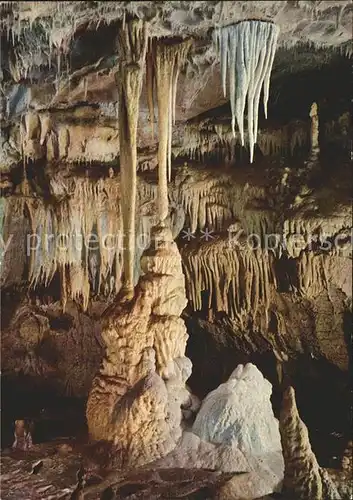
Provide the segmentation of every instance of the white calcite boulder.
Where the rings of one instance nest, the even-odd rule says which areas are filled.
[[[185,431],[176,448],[165,457],[154,463],[154,467],[171,468],[179,467],[188,469],[193,468],[216,470],[226,473],[234,473],[233,477],[219,490],[217,500],[252,500],[272,493],[281,491],[284,467],[282,453],[278,451],[261,456],[251,456],[242,452],[234,445],[213,444],[202,440],[192,432]]]
[[[281,450],[281,443],[278,422],[273,413],[270,398],[272,390],[272,386],[263,376],[256,366],[250,363],[244,366],[240,364],[231,375],[228,381],[222,384],[208,395],[202,403],[201,407],[191,430],[203,440],[216,444],[223,444],[235,446],[243,452],[252,456],[263,455]]]

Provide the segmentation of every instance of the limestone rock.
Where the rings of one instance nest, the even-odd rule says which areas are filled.
[[[320,467],[314,454],[311,448],[307,428],[300,418],[296,405],[295,394],[293,387],[288,387],[285,392],[283,398],[283,402],[280,419],[280,428],[284,460],[285,462],[285,472],[283,486],[283,492],[286,499],[305,500],[338,500],[351,498],[353,489],[353,485],[351,475],[349,468],[349,460],[343,460],[342,466],[342,470],[325,469]],[[348,466],[346,469],[343,464]]]
[[[271,391],[271,384],[266,380],[255,366],[249,363],[245,367],[240,364],[227,381],[209,394],[202,403],[191,432],[185,432],[177,447],[167,456],[158,463],[163,466],[174,467],[187,467],[214,468],[226,472],[248,472],[240,476],[237,474],[221,488],[217,498],[224,499],[252,499],[280,490],[283,473],[283,464],[278,423],[273,414],[270,401]]]
[[[13,373],[24,373],[33,380],[38,380],[39,384],[50,384],[51,390],[72,397],[86,397],[91,386],[93,378],[99,368],[103,353],[103,344],[100,332],[100,326],[97,321],[79,309],[75,303],[68,301],[65,315],[63,315],[60,303],[51,300],[50,305],[38,302],[38,305],[30,304],[27,299],[21,302],[12,314],[8,304],[12,298],[2,295],[4,311],[2,318],[2,348],[4,353],[2,367],[4,374]],[[106,303],[102,302],[91,305],[90,314],[100,314],[100,310],[106,308]]]
[[[285,461],[284,485],[284,493],[289,495],[298,500],[324,500],[323,487],[320,472],[320,468],[315,456],[311,449],[307,428],[300,418],[296,405],[295,392],[292,387],[288,387],[284,393],[281,413],[280,418],[280,429],[284,461]]]
[[[353,441],[349,441],[343,455],[342,460],[342,470],[348,474],[350,473],[352,476],[353,468]]]
[[[119,499],[158,499],[162,500],[168,498],[194,498],[200,495],[203,497],[205,492],[211,494],[227,481],[231,475],[222,472],[189,468],[190,469],[176,468],[157,469],[145,467],[129,471],[124,475],[116,475],[116,478],[106,479],[103,483],[89,487],[84,490],[84,498],[88,500],[92,500],[98,497],[97,493],[101,493],[100,498],[105,498],[110,494],[114,494],[114,498]],[[115,481],[110,485],[111,481]]]
[[[58,450],[63,447],[72,448],[67,444],[52,443],[35,445],[25,453],[13,451],[2,454],[1,459],[2,481],[2,498],[7,499],[17,497],[26,498],[39,498],[43,500],[56,500],[62,498],[83,498],[87,500],[95,500],[99,498],[134,499],[150,499],[183,498],[188,499],[202,497],[205,491],[211,494],[230,478],[232,474],[215,471],[195,469],[145,467],[124,472],[114,471],[101,480],[97,476],[95,483],[90,485],[86,483],[85,477],[82,473],[82,458],[76,449],[63,453]],[[40,473],[31,473],[35,466],[40,467]]]
[[[181,435],[182,405],[188,402],[190,396],[184,385],[191,372],[191,363],[184,355],[187,337],[186,329],[183,321],[179,317],[186,304],[184,277],[182,273],[180,254],[172,238],[171,231],[165,227],[155,229],[151,245],[142,258],[141,263],[144,274],[136,287],[134,299],[127,303],[116,302],[106,311],[102,334],[106,344],[106,352],[100,372],[94,380],[87,404],[87,418],[89,431],[92,439],[112,441],[124,450],[124,465],[136,466],[158,459],[173,449]]]
[[[242,451],[255,456],[278,451],[281,449],[280,438],[277,421],[274,416],[270,400],[272,385],[264,378],[259,370],[249,362],[246,366],[239,365],[226,383],[222,384],[205,398],[193,426],[193,432],[202,439],[214,443],[220,443],[237,446]]]
[[[333,500],[340,500],[343,498],[349,498],[349,495],[345,496],[342,497],[336,483],[330,475],[327,470],[320,468],[319,472],[320,474],[322,485],[323,494],[323,498]]]
[[[321,469],[321,475],[323,484],[327,498],[338,499],[350,499],[353,495],[353,485],[352,464],[353,460],[352,449],[353,441],[349,441],[343,454],[341,466],[341,470],[333,469]]]
[[[18,449],[26,451],[31,448],[32,444],[32,438],[31,433],[33,430],[33,423],[23,420],[15,420],[15,430],[14,435],[15,439],[12,445],[12,449]]]

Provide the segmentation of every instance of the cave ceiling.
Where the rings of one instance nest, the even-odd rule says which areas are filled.
[[[4,147],[2,166],[3,171],[20,160],[21,154],[16,133],[21,117],[29,111],[41,114],[50,114],[52,121],[79,124],[84,120],[87,128],[82,137],[83,142],[98,135],[96,148],[100,140],[111,141],[105,155],[75,154],[75,161],[97,161],[110,162],[117,158],[118,140],[116,130],[117,105],[116,68],[119,57],[116,48],[116,37],[119,22],[132,16],[148,21],[151,36],[192,38],[193,42],[186,65],[179,79],[176,108],[176,125],[173,131],[173,144],[175,156],[179,155],[186,122],[212,116],[213,123],[221,118],[225,122],[230,115],[228,100],[222,93],[219,65],[212,42],[212,32],[215,27],[228,25],[244,19],[263,19],[276,23],[280,29],[277,52],[272,73],[272,86],[269,116],[276,122],[276,110],[287,108],[298,120],[307,112],[312,96],[303,92],[302,102],[289,105],[291,94],[303,83],[300,76],[331,65],[348,66],[352,48],[352,3],[344,1],[317,1],[207,2],[1,2],[1,59],[2,71],[1,98],[2,140]],[[157,137],[152,137],[145,84],[140,105],[138,142],[139,164],[154,168],[156,163],[152,157],[157,145]],[[283,85],[287,90],[287,102],[283,102]],[[260,115],[260,126],[269,126],[264,120]],[[279,122],[288,121],[288,117],[279,116]],[[9,133],[13,138],[9,145],[6,141]]]

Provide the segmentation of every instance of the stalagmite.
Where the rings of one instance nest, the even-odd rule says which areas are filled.
[[[123,195],[121,200],[124,236],[124,290],[129,298],[133,294],[134,282],[133,272],[134,268],[135,242],[135,223],[136,189],[137,149],[136,141],[139,105],[147,46],[147,25],[141,21],[134,20],[123,24],[119,32],[119,49],[120,63],[117,79],[119,98],[119,129],[120,151],[121,187]]]
[[[240,133],[242,145],[244,145],[244,119],[245,103],[247,98],[248,120],[248,130],[250,149],[250,162],[253,162],[254,146],[257,141],[258,115],[259,102],[262,88],[264,93],[264,112],[267,119],[267,107],[269,92],[270,77],[275,54],[279,29],[275,24],[262,21],[242,21],[237,24],[215,29],[214,38],[220,59],[223,91],[226,95],[226,72],[228,67],[229,90],[232,115],[232,130],[235,137],[235,121],[237,121]]]
[[[184,356],[187,338],[186,327],[180,316],[186,304],[184,277],[182,271],[180,254],[169,229],[164,227],[158,227],[153,230],[151,246],[143,255],[141,263],[144,274],[137,284],[133,301],[128,303],[115,302],[105,313],[102,335],[106,344],[106,353],[100,373],[95,377],[87,405],[87,421],[90,434],[92,439],[111,441],[121,448],[123,456],[122,467],[133,467],[147,463],[165,455],[174,448],[181,435],[181,405],[188,403],[190,396],[184,385],[191,372],[191,362]]]
[[[182,405],[189,402],[189,394],[185,387],[185,383],[191,372],[191,362],[184,356],[187,336],[185,324],[180,316],[186,304],[185,285],[179,250],[173,239],[171,230],[165,220],[168,214],[167,164],[170,172],[171,146],[171,129],[173,121],[178,74],[189,47],[189,42],[176,45],[157,44],[155,51],[155,77],[157,90],[159,135],[159,181],[158,188],[159,224],[154,228],[150,247],[145,251],[141,259],[142,274],[136,286],[133,299],[128,303],[118,300],[106,311],[102,334],[106,344],[106,353],[100,373],[95,377],[87,405],[87,419],[90,435],[93,439],[111,441],[122,448],[123,460],[122,467],[138,466],[164,456],[174,448],[181,435]],[[120,114],[121,123],[128,123],[126,116]],[[149,85],[152,76],[149,72]],[[145,221],[142,216],[142,229]]]
[[[151,49],[152,54],[149,55],[148,73],[149,77],[148,83],[149,87],[148,91],[151,123],[153,119],[153,83],[155,80],[158,108],[158,133],[159,137],[158,156],[158,171],[159,179],[158,183],[159,191],[159,215],[160,221],[164,221],[168,214],[168,181],[171,177],[171,156],[172,134],[172,126],[175,121],[175,111],[177,84],[180,71],[185,62],[188,50],[189,50],[192,42],[189,40],[182,42],[160,41],[152,44]]]
[[[313,160],[317,159],[320,151],[319,144],[319,124],[318,111],[318,107],[316,102],[314,102],[311,107],[309,115],[311,119],[311,151],[310,158],[313,162]]]
[[[288,387],[284,392],[279,424],[284,462],[285,467],[284,471],[283,492],[287,498],[292,498],[296,500],[319,500],[348,498],[348,496],[341,496],[333,480],[336,476],[329,474],[329,469],[322,469],[319,465],[313,452],[310,445],[308,430],[299,415],[295,399],[295,393],[293,387]]]

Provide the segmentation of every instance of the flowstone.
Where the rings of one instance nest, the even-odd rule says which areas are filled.
[[[191,361],[184,356],[187,337],[186,327],[180,316],[186,304],[185,283],[181,265],[181,258],[177,247],[173,240],[170,229],[164,226],[160,226],[154,229],[150,246],[142,256],[141,267],[144,274],[139,281],[132,301],[126,302],[115,301],[105,314],[102,335],[106,344],[106,352],[101,370],[94,380],[87,404],[87,419],[90,436],[94,439],[112,441],[122,449],[123,466],[134,466],[144,464],[164,456],[174,448],[181,435],[182,405],[188,404],[190,395],[185,387],[185,383],[191,372]]]

